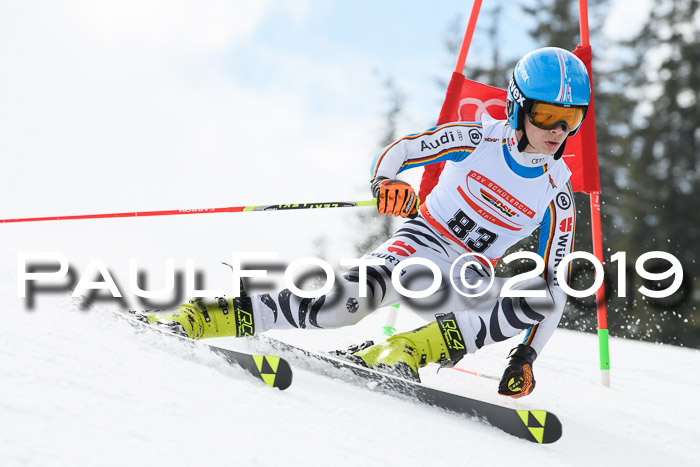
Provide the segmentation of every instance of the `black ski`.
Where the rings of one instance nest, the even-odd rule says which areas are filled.
[[[252,375],[261,380],[268,385],[283,390],[289,387],[292,381],[292,369],[286,360],[275,355],[257,354],[249,354],[202,343],[173,333],[154,325],[145,323],[130,313],[123,313],[117,312],[118,316],[125,319],[140,330],[156,332],[178,340],[191,347],[203,347],[223,358],[228,363],[242,368]]]
[[[368,382],[376,383],[376,388],[386,393],[404,395],[425,404],[481,420],[512,435],[532,442],[546,444],[556,442],[562,435],[562,424],[553,413],[543,410],[520,410],[489,403],[428,387],[421,384],[393,376],[360,366],[341,358],[328,354],[311,352],[265,336],[255,336],[256,339],[289,356],[292,361],[310,370],[360,386],[367,387]]]

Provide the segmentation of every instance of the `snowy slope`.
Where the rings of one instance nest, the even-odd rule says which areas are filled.
[[[71,300],[55,297],[32,312],[22,310],[3,314],[3,336],[0,346],[0,465],[105,466],[138,465],[240,465],[340,466],[439,465],[587,465],[698,465],[700,457],[698,418],[700,411],[695,393],[700,385],[699,351],[612,339],[612,389],[602,388],[598,381],[596,337],[560,329],[536,364],[537,390],[525,400],[511,401],[495,395],[495,381],[452,370],[425,369],[423,375],[426,384],[521,408],[544,408],[555,412],[564,424],[564,437],[553,445],[536,445],[516,439],[488,426],[464,418],[326,378],[295,367],[294,384],[286,392],[269,388],[207,352],[186,350],[167,338],[135,334],[130,326],[98,306],[87,312],[77,312]],[[380,334],[382,312],[355,327],[336,331],[278,332],[274,335],[311,348],[336,348]],[[514,341],[488,347],[459,363],[462,368],[495,374],[503,370],[503,357]],[[397,326],[404,329],[421,323],[413,314],[402,309]],[[243,340],[216,339],[217,345],[245,348]]]

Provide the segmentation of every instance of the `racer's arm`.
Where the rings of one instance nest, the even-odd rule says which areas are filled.
[[[527,331],[523,344],[531,346],[535,351],[539,355],[547,342],[555,331],[563,314],[567,299],[567,295],[559,285],[556,273],[562,259],[573,251],[576,212],[575,207],[573,193],[570,183],[566,183],[557,194],[549,206],[540,225],[539,245],[538,254],[545,260],[545,270],[542,276],[546,281],[554,302],[553,311],[539,324],[534,326]],[[571,267],[569,263],[562,277],[566,279],[568,284]]]
[[[563,258],[572,251],[574,239],[575,209],[573,194],[570,183],[567,182],[555,196],[548,208],[540,224],[539,248],[538,252],[545,261],[545,270],[542,275],[548,289],[550,302],[547,308],[551,311],[542,314],[545,318],[528,330],[523,342],[510,352],[510,360],[499,383],[499,394],[516,398],[522,397],[531,393],[535,386],[535,382],[532,365],[556,329],[562,316],[567,299],[566,293],[561,289],[556,274]],[[567,264],[567,269],[561,278],[569,281],[570,266]]]
[[[481,140],[482,128],[481,123],[452,123],[432,128],[422,133],[409,135],[396,141],[380,151],[373,160],[371,172],[371,187],[373,195],[377,200],[377,207],[380,214],[414,218],[418,211],[419,200],[413,188],[408,183],[395,179],[398,173],[406,169],[449,160],[460,161],[469,156]]]
[[[422,133],[409,135],[396,141],[379,151],[374,157],[371,168],[371,179],[373,180],[379,177],[394,179],[398,173],[408,169],[449,160],[454,161],[460,161],[469,156],[481,140],[482,130],[482,124],[478,122],[472,123],[459,122],[436,126]]]

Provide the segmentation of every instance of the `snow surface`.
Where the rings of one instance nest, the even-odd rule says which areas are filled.
[[[461,465],[700,465],[697,391],[700,386],[700,351],[617,339],[611,341],[612,388],[601,387],[597,365],[597,337],[560,329],[535,364],[536,390],[530,397],[516,401],[497,396],[495,381],[452,370],[423,369],[424,382],[432,386],[523,409],[547,409],[557,414],[564,426],[564,437],[552,445],[539,445],[518,439],[480,422],[344,383],[295,367],[293,385],[285,391],[270,388],[205,350],[190,350],[168,337],[134,333],[133,328],[101,304],[81,312],[71,300],[56,295],[33,311],[4,312],[0,345],[0,465],[103,466],[144,465],[326,466]],[[272,335],[309,348],[324,349],[339,348],[380,335],[385,311],[381,310],[355,327],[328,331],[275,331]],[[489,347],[462,360],[459,367],[494,375],[501,373],[508,349],[518,342],[513,340]],[[399,313],[397,328],[406,329],[422,324],[418,317],[404,308]],[[242,339],[213,339],[209,343],[243,350],[248,344]]]
[[[92,258],[102,259],[126,297],[129,258],[136,258],[153,288],[163,286],[165,258],[172,258],[179,273],[192,257],[210,289],[226,286],[221,264],[233,250],[290,252],[288,260],[327,251],[334,259],[357,256],[352,247],[369,227],[344,210],[307,211],[17,224],[3,224],[0,246],[0,330],[0,466],[248,465],[333,466],[494,465],[699,465],[698,351],[611,339],[612,389],[599,385],[597,337],[559,329],[535,365],[538,389],[525,400],[513,401],[496,395],[494,381],[449,370],[423,372],[425,384],[520,408],[540,408],[554,411],[564,423],[564,438],[552,445],[541,446],[519,440],[480,423],[296,369],[293,385],[286,391],[271,389],[207,352],[192,352],[169,340],[137,335],[101,303],[85,313],[60,292],[40,291],[33,312],[18,295],[18,252],[59,252],[70,262],[71,272],[85,275]],[[323,36],[329,28],[309,27],[317,15],[277,30],[278,22],[263,22],[265,9],[286,16],[306,2],[242,2],[253,10],[240,11],[235,2],[220,2],[203,9],[196,2],[161,2],[173,9],[144,8],[141,2],[43,2],[2,2],[3,38],[3,80],[4,166],[2,218],[367,199],[367,168],[380,136],[386,98],[372,68],[400,70],[398,86],[407,92],[407,112],[397,120],[399,134],[427,128],[440,102],[424,83],[433,80],[441,58],[429,46],[427,57],[414,47],[397,48],[391,40],[360,41],[345,33],[360,49]],[[356,327],[336,331],[275,333],[279,337],[315,349],[341,348],[380,334],[381,312]],[[499,376],[514,340],[484,349],[459,363],[464,368]],[[265,37],[295,37],[303,29],[311,46],[280,47]],[[629,10],[624,4],[607,29],[630,29]],[[402,309],[397,327],[406,330],[422,324],[414,315]],[[266,78],[251,87],[250,76],[285,76],[283,88]],[[243,340],[217,339],[221,346],[246,347]],[[431,15],[427,20],[440,32],[445,23]],[[396,62],[393,67],[377,54],[378,46]],[[403,3],[391,13],[416,12]],[[362,89],[365,98],[359,99],[347,89]],[[381,28],[382,37],[403,37]],[[221,50],[245,52],[224,57]],[[446,18],[454,7],[440,7]],[[245,32],[263,28],[257,37]],[[404,177],[415,182],[420,172]],[[128,20],[130,27],[114,27]]]

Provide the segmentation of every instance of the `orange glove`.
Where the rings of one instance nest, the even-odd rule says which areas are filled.
[[[377,206],[379,214],[390,215],[406,218],[406,217],[415,218],[418,212],[419,199],[411,185],[400,180],[377,177],[372,184],[372,189],[374,196],[377,200]]]
[[[514,398],[518,398],[529,395],[534,389],[535,385],[535,381],[532,369],[532,365],[537,356],[536,352],[532,347],[522,344],[512,350],[509,356],[510,362],[504,373],[499,385],[498,393],[502,395]]]

